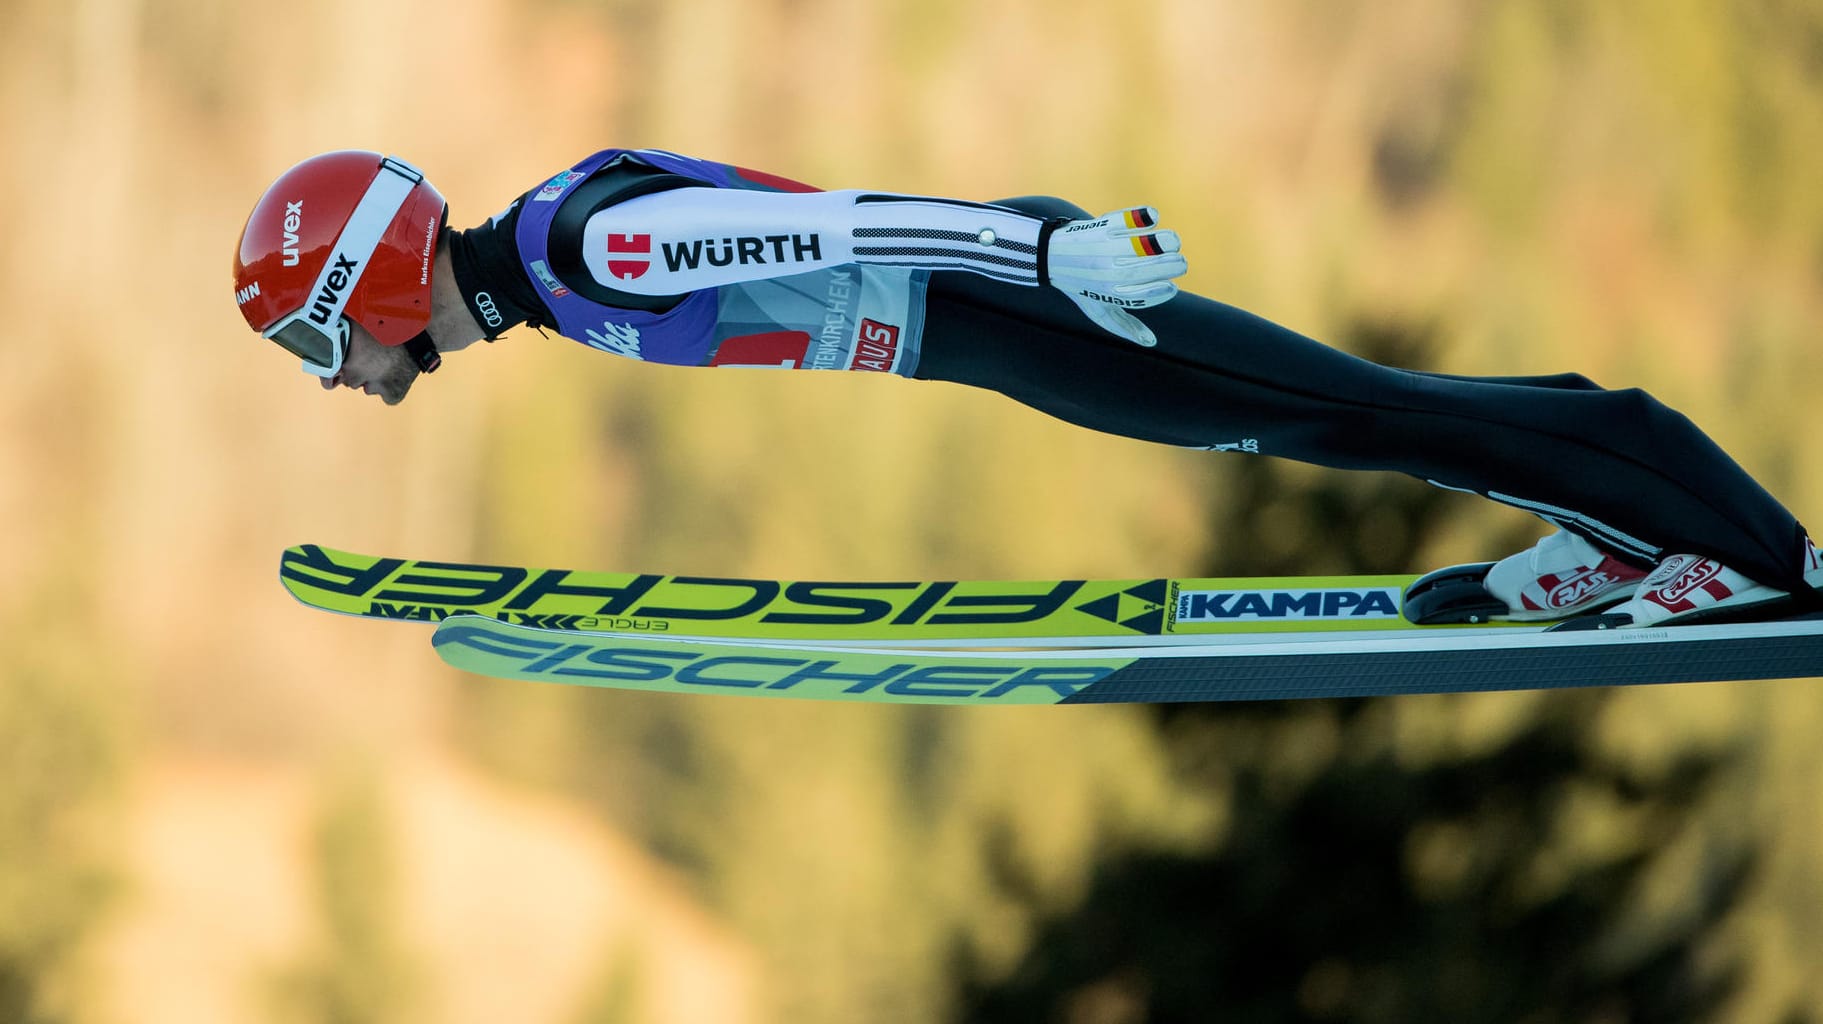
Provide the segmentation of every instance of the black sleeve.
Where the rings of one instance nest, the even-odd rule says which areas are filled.
[[[659,313],[668,311],[684,299],[684,295],[638,295],[604,286],[587,267],[583,254],[583,242],[586,225],[594,214],[607,207],[637,197],[675,189],[711,187],[708,183],[660,170],[627,153],[609,162],[564,196],[550,228],[549,249],[551,269],[560,282],[582,297],[609,306]]]

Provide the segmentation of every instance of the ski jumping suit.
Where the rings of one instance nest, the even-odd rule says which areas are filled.
[[[657,363],[874,370],[986,388],[1083,427],[1165,444],[1255,452],[1336,468],[1396,471],[1525,509],[1645,569],[1670,552],[1711,556],[1766,584],[1802,593],[1803,529],[1789,512],[1685,417],[1638,389],[1609,391],[1576,374],[1517,378],[1468,378],[1396,369],[1364,361],[1230,306],[1188,292],[1134,314],[1157,334],[1157,347],[1144,348],[1095,326],[1060,290],[1041,286],[1044,224],[1089,215],[1058,198],[1030,197],[989,204],[869,192],[824,192],[767,174],[654,150],[606,150],[549,179],[478,229],[448,234],[458,288],[490,340],[517,322],[550,327],[591,347]]]

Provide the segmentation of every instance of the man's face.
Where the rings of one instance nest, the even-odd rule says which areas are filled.
[[[388,405],[396,405],[405,397],[419,372],[414,361],[404,346],[383,346],[365,329],[351,321],[350,345],[341,370],[335,377],[322,379],[324,389],[332,389],[339,385],[377,395]]]

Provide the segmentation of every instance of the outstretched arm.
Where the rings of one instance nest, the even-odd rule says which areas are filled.
[[[851,263],[969,272],[1025,286],[1054,286],[1070,295],[1098,324],[1145,345],[1151,334],[1122,309],[1156,305],[1176,294],[1171,279],[1186,272],[1176,233],[1158,229],[1156,211],[1144,207],[1090,220],[1045,220],[1003,207],[956,200],[854,190],[806,193],[772,193],[731,189],[685,188],[637,197],[598,211],[585,226],[583,250],[589,270],[599,281],[618,290],[645,295],[673,295],[739,282],[791,275]]]

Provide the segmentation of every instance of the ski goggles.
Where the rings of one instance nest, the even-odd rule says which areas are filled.
[[[346,357],[353,329],[343,310],[379,244],[414,189],[423,179],[422,173],[397,158],[387,157],[339,234],[304,304],[266,329],[262,335],[301,359],[304,372],[323,378],[331,378],[340,372]]]

